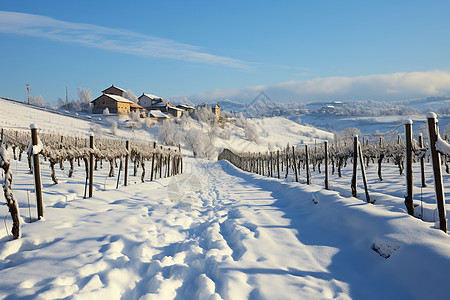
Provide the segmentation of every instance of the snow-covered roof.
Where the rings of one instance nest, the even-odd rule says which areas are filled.
[[[148,114],[152,117],[159,118],[171,118],[159,110],[150,110]]]
[[[113,88],[112,87],[121,91],[123,92],[127,92],[125,90],[119,87],[112,85],[111,86],[111,87],[109,87],[106,89],[101,92],[103,92],[109,89],[109,88]]]
[[[104,95],[109,97],[118,102],[130,103],[131,104],[133,103],[134,105],[134,102],[121,96],[109,94],[104,94]]]
[[[169,107],[169,109],[170,109],[178,111],[185,111],[183,109],[173,106]]]
[[[180,107],[184,109],[194,109],[194,107],[192,106],[187,105],[183,104],[179,105],[176,106],[179,107]]]
[[[90,102],[92,103],[99,99],[100,97],[105,96],[118,102],[120,102],[134,104],[134,102],[121,96],[109,94],[102,94],[102,95],[98,97],[92,101]]]
[[[151,99],[163,99],[160,97],[155,95],[143,93],[144,94],[139,97],[140,98],[142,97],[145,96]]]

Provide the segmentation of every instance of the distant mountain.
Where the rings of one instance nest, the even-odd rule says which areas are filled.
[[[217,102],[221,108],[223,110],[231,112],[241,112],[247,107],[248,103],[239,102],[228,99],[224,99]]]

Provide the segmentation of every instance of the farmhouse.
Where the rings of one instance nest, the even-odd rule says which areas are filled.
[[[170,105],[168,107],[168,111],[172,116],[177,117],[175,118],[181,117],[184,111],[183,109],[179,108],[174,106],[169,103]]]
[[[110,85],[112,86],[102,91],[103,94],[108,94],[112,95],[123,96],[123,93],[127,91],[113,85]]]
[[[138,112],[141,117],[145,117],[145,109],[141,106],[128,99],[124,98],[122,95],[126,91],[118,87],[112,85],[106,89],[102,91],[102,95],[90,102],[94,105],[93,106],[92,113],[97,114],[102,114],[106,108],[110,113],[117,114],[127,114],[131,112]]]
[[[138,98],[139,100],[138,104],[147,109],[150,109],[152,105],[162,102],[164,102],[164,100],[160,97],[150,94],[146,94],[144,93]]]
[[[112,94],[103,94],[91,102],[93,104],[92,113],[97,114],[102,114],[107,107],[110,113],[119,114],[126,114],[130,113],[131,109],[131,104],[135,104],[132,101],[120,96]],[[139,108],[143,108],[140,105]]]
[[[169,107],[174,106],[167,101],[166,103],[161,97],[160,97],[153,95],[144,93],[144,94],[139,97],[139,104],[143,107],[148,110],[159,110],[162,112],[169,112]]]
[[[192,114],[194,112],[195,108],[191,106],[183,104],[179,105],[176,106],[176,107],[181,109],[190,114]]]

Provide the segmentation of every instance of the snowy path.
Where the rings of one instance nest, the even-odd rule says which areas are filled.
[[[23,226],[23,239],[7,242],[7,237],[0,238],[0,299],[50,299],[61,298],[90,299],[347,299],[423,299],[430,294],[443,295],[449,292],[447,271],[450,267],[450,240],[448,236],[424,223],[403,213],[386,211],[382,206],[369,205],[357,199],[340,197],[336,192],[321,190],[319,186],[289,183],[242,172],[225,162],[205,162],[188,159],[187,169],[184,175],[153,182],[122,187],[118,190],[97,191],[93,199],[82,199],[68,182],[56,185],[44,184],[46,204],[45,220]],[[387,260],[371,249],[374,244],[391,257]],[[18,182],[27,182],[24,178],[31,175],[19,175]],[[26,170],[26,164],[19,162],[18,169]],[[422,283],[418,287],[410,283],[418,280]],[[24,217],[29,213],[22,208],[21,212]]]

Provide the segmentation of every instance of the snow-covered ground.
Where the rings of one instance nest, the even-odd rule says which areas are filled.
[[[106,166],[96,173],[94,198],[83,199],[83,168],[76,169],[74,179],[69,179],[58,169],[59,185],[50,184],[49,170],[43,168],[45,219],[22,225],[23,238],[11,241],[2,231],[0,242],[0,297],[8,299],[29,298],[52,299],[70,297],[85,299],[221,299],[427,299],[429,295],[445,297],[449,293],[450,237],[428,223],[408,216],[401,208],[402,199],[391,195],[385,204],[380,192],[376,197],[379,202],[373,205],[345,195],[346,186],[333,176],[331,187],[339,191],[324,191],[319,183],[311,186],[241,172],[226,162],[212,162],[187,158],[184,175],[140,184],[137,178],[130,176],[131,185],[114,190],[116,179],[106,179]],[[27,162],[14,162],[15,183],[14,190],[19,203],[22,220],[29,222],[27,191],[32,191],[32,175],[26,173]],[[402,177],[387,178],[385,193],[394,192],[402,185]],[[32,220],[36,215],[34,194],[30,193]],[[7,208],[3,206],[0,215],[6,215]]]
[[[14,196],[18,199],[22,224],[22,239],[12,241],[5,230],[0,230],[0,298],[9,299],[232,299],[414,299],[447,298],[450,293],[450,237],[434,227],[434,196],[429,164],[427,164],[427,188],[420,190],[417,172],[415,172],[415,193],[416,215],[420,215],[422,199],[425,222],[407,215],[403,204],[404,178],[395,166],[383,165],[383,182],[378,181],[375,166],[367,168],[371,197],[376,200],[374,205],[365,203],[359,177],[359,199],[350,197],[350,165],[343,170],[343,177],[330,176],[330,191],[323,190],[323,174],[313,173],[312,185],[304,185],[304,173],[300,172],[300,183],[293,182],[293,176],[280,180],[243,172],[226,162],[196,159],[187,156],[182,175],[150,182],[140,183],[140,174],[130,176],[130,186],[116,188],[117,178],[107,178],[108,164],[94,173],[94,198],[83,199],[85,178],[84,167],[76,167],[73,178],[67,178],[68,166],[63,170],[57,169],[58,185],[52,184],[48,162],[41,162],[45,210],[44,219],[37,221],[32,179],[26,160],[12,162]],[[290,134],[307,138],[329,138],[312,127],[297,127],[281,119],[252,120],[261,133],[267,132],[266,140],[276,142],[279,136],[281,146],[290,141]],[[2,116],[0,124],[27,128],[29,121],[39,123],[36,119],[24,117],[20,122],[8,114]],[[73,125],[70,120],[63,120],[58,131],[89,131],[92,123]],[[6,206],[0,206],[0,216],[8,215]],[[449,175],[444,175],[445,188],[450,184]],[[6,216],[6,227],[11,229],[11,218]],[[39,118],[53,122],[50,116]],[[131,164],[129,174],[133,174]]]

